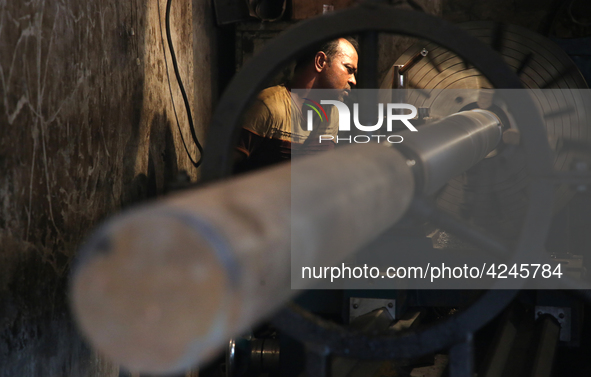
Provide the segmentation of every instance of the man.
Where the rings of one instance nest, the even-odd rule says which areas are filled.
[[[319,143],[316,136],[320,133],[336,135],[338,128],[338,116],[336,109],[332,109],[322,127],[317,127],[313,132],[302,126],[304,119],[302,109],[312,90],[321,89],[331,89],[334,99],[342,100],[356,83],[355,77],[358,62],[357,43],[353,38],[340,38],[324,44],[300,60],[296,65],[293,78],[289,83],[268,88],[262,91],[253,105],[244,117],[243,127],[239,143],[236,149],[236,172],[242,172],[284,161],[290,160],[293,155],[304,155],[334,148],[334,142],[326,141]]]

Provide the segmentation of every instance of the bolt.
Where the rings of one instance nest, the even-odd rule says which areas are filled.
[[[540,311],[538,312],[537,313],[538,316],[542,316],[543,314],[544,313]]]
[[[414,160],[407,160],[406,162],[407,166],[414,166],[416,163],[416,161]]]
[[[421,52],[419,53],[424,57],[426,57],[428,54],[428,50],[424,48],[423,48]]]
[[[393,308],[394,304],[393,306],[393,303],[389,302],[391,303],[388,303],[388,308]]]
[[[560,319],[564,319],[565,318],[565,314],[563,313],[559,313],[559,317]]]
[[[355,303],[351,306],[353,306],[353,309],[358,309],[359,305],[360,304]]]
[[[463,102],[464,101],[463,97],[459,96],[457,98],[456,96],[455,102],[459,104]]]

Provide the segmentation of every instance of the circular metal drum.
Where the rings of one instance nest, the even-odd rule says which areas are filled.
[[[429,117],[434,120],[460,111],[477,108],[484,108],[494,111],[505,120],[504,129],[515,128],[505,135],[505,144],[474,168],[453,179],[436,194],[437,205],[445,211],[486,229],[510,242],[514,240],[520,229],[528,195],[526,187],[529,181],[525,167],[524,152],[518,145],[518,128],[511,120],[511,115],[505,113],[504,105],[496,102],[491,85],[478,70],[467,64],[455,54],[433,43],[417,42],[398,59],[385,79],[382,88],[400,85],[400,78],[393,78],[396,71],[404,71],[403,85],[410,90],[405,101],[425,110]],[[519,76],[524,86],[529,89],[534,101],[543,115],[549,142],[555,153],[554,170],[559,171],[576,170],[589,165],[589,155],[567,147],[571,144],[584,145],[591,140],[585,103],[590,103],[588,96],[580,89],[587,88],[585,80],[567,54],[551,41],[542,36],[521,27],[485,22],[471,22],[461,25],[464,29],[496,50]],[[557,186],[554,207],[555,211],[563,207],[574,194],[574,189],[566,184]]]

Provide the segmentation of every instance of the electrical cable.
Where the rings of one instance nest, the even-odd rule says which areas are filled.
[[[160,33],[165,65],[168,86],[172,104],[173,110],[178,130],[186,153],[189,159],[193,166],[198,167],[201,161],[195,162],[189,152],[186,144],[184,138],[182,130],[181,130],[173,94],[171,85],[167,59],[164,41],[164,35],[163,37],[162,27],[160,27]],[[158,12],[159,24],[161,25],[162,21],[160,9],[158,5]]]
[[[192,138],[199,152],[200,156],[197,162],[193,159],[189,152],[182,133],[174,104],[174,99],[172,99],[172,90],[170,87],[170,78],[169,81],[169,88],[171,92],[171,98],[173,102],[173,107],[177,124],[185,150],[191,162],[195,168],[199,167],[202,160],[203,148],[199,141],[195,131],[190,105],[180,74],[171,35],[170,26],[170,12],[172,0],[167,0],[165,19],[167,40],[175,74],[184,102]],[[165,53],[164,57],[167,68],[167,76],[168,74],[168,67]],[[160,8],[158,5],[159,16],[160,18]]]

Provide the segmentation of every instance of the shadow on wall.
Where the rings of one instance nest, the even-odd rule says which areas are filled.
[[[171,128],[171,124],[165,112],[163,114],[154,116],[151,125],[149,153],[148,156],[148,167],[147,174],[143,173],[138,173],[127,186],[123,196],[122,207],[127,207],[147,201],[167,192],[170,185],[176,180],[179,173],[177,161],[177,155]],[[130,154],[130,156],[135,156],[135,154]]]

